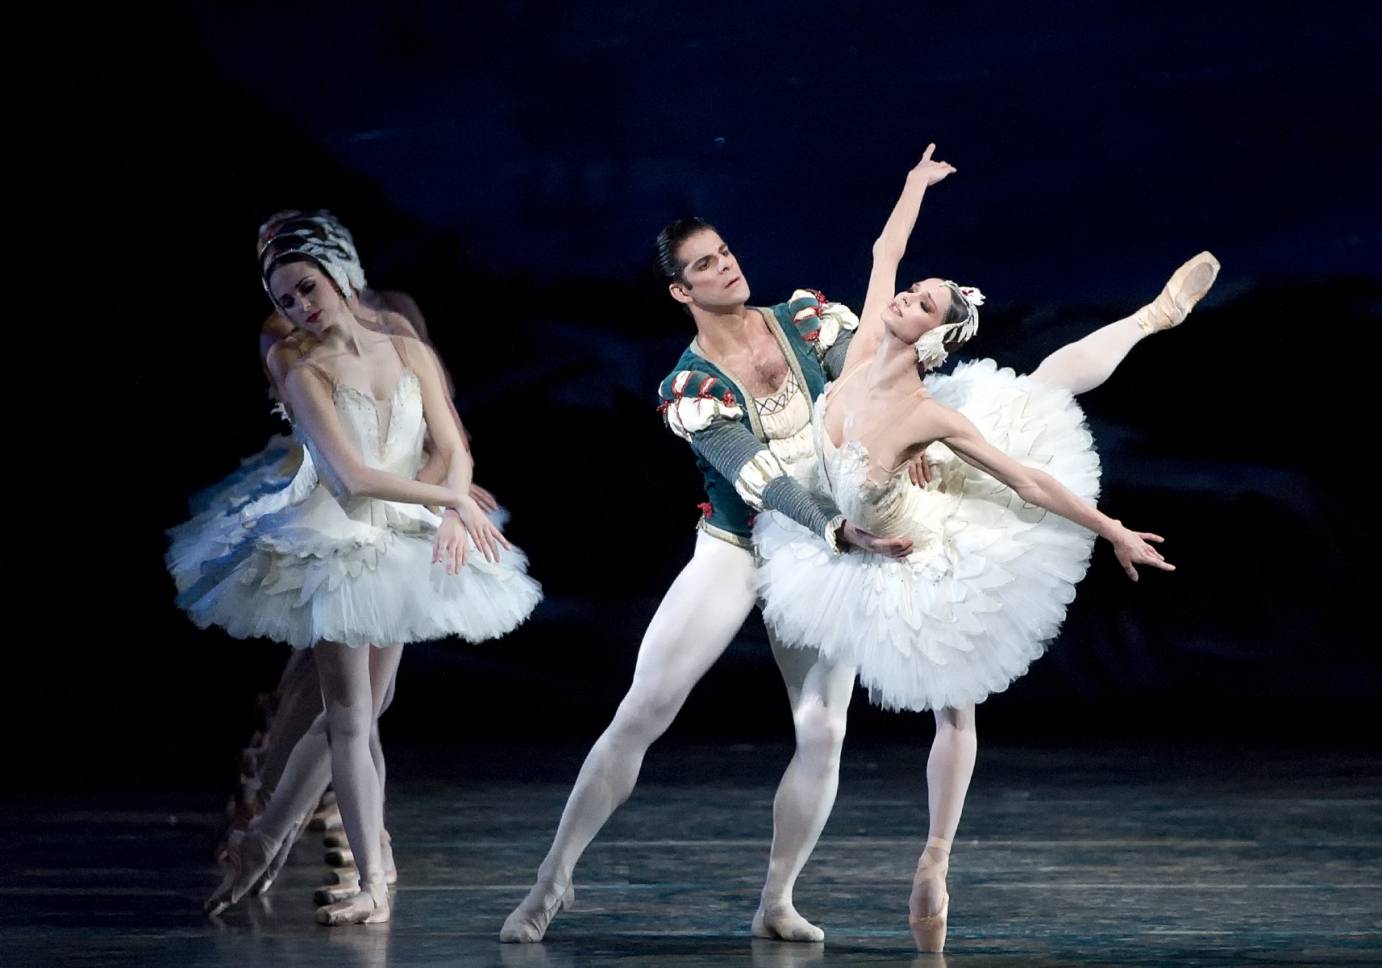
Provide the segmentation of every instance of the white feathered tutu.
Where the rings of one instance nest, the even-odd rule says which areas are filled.
[[[1026,670],[1056,634],[1088,564],[1095,535],[1070,521],[1022,502],[1013,491],[934,444],[928,451],[937,473],[926,489],[912,484],[904,468],[883,484],[869,480],[869,457],[857,440],[836,449],[818,428],[822,472],[841,511],[859,527],[884,536],[909,535],[914,541],[914,552],[904,561],[856,551],[833,557],[821,539],[775,511],[757,516],[754,537],[761,563],[757,573],[765,618],[784,643],[817,649],[836,662],[856,665],[873,702],[885,708],[914,710],[963,706],[1001,690]],[[1099,487],[1099,460],[1079,406],[1067,390],[1047,386],[983,360],[959,366],[952,374],[927,377],[926,386],[935,400],[969,417],[988,442],[1024,464],[1044,470],[1084,500],[1095,501]],[[823,427],[824,394],[817,402],[817,428]]]
[[[503,635],[525,620],[541,598],[540,585],[526,574],[527,559],[521,551],[502,549],[499,562],[487,562],[471,542],[462,572],[452,576],[432,561],[434,537],[442,519],[425,507],[368,498],[338,499],[321,479],[310,447],[294,477],[279,489],[242,506],[215,508],[173,531],[167,562],[178,589],[178,603],[199,627],[218,625],[235,638],[264,637],[302,648],[324,641],[384,646],[453,636],[476,643]],[[346,386],[333,393],[342,426],[370,465],[411,479],[419,471],[425,434],[418,378],[409,370],[387,402]]]

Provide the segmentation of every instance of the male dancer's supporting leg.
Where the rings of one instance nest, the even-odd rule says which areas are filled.
[[[786,685],[795,727],[796,750],[778,788],[774,803],[774,831],[769,867],[759,906],[752,921],[753,935],[787,941],[816,942],[824,940],[824,931],[796,913],[792,893],[796,880],[811,853],[831,811],[838,787],[840,756],[846,729],[847,712],[853,689],[855,668],[829,662],[812,650],[790,648],[783,645],[769,632],[774,655]]]
[[[501,930],[501,941],[540,942],[554,914],[570,904],[572,871],[585,849],[615,810],[633,791],[646,750],[668,728],[695,684],[726,649],[755,603],[753,555],[749,551],[703,533],[697,536],[695,551],[660,603],[640,646],[633,681],[609,726],[594,744],[582,767],[566,805],[553,842],[528,895],[508,917]]]

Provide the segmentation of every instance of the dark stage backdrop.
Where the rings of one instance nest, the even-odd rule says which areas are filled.
[[[185,496],[228,472],[275,431],[255,356],[255,329],[268,308],[254,272],[251,242],[258,221],[278,207],[331,207],[354,229],[372,284],[414,294],[458,383],[458,403],[474,437],[478,479],[499,494],[548,597],[532,621],[513,636],[478,648],[440,642],[409,650],[387,729],[391,742],[451,744],[593,739],[628,682],[641,630],[691,548],[700,492],[687,447],[660,425],[654,391],[691,335],[689,324],[641,272],[652,237],[666,220],[695,212],[715,222],[737,251],[757,300],[769,304],[806,285],[859,307],[872,242],[908,169],[931,139],[960,172],[928,194],[904,271],[980,285],[990,297],[972,352],[1026,370],[1056,347],[1147,302],[1182,259],[1210,247],[1225,266],[1215,291],[1183,328],[1143,343],[1109,385],[1083,399],[1105,464],[1104,504],[1131,525],[1163,532],[1178,573],[1129,584],[1102,547],[1051,653],[980,713],[986,739],[1003,743],[1126,738],[1375,744],[1370,712],[1381,692],[1373,623],[1374,337],[1382,303],[1376,26],[1317,4],[1281,20],[1257,5],[1002,4],[841,4],[797,1],[716,8],[617,3],[549,9],[542,4],[188,5],[182,19],[150,25],[137,54],[97,69],[93,134],[105,146],[93,216],[114,250],[86,272],[104,288],[114,395],[95,388],[98,493],[119,511],[102,530],[96,580],[50,590],[48,609],[75,630],[42,652],[40,681],[59,684],[33,714],[35,784],[215,782],[249,727],[255,692],[271,688],[285,650],[196,630],[173,608],[161,531],[183,517]],[[720,742],[786,736],[788,711],[756,617],[693,698],[673,735]],[[928,721],[870,711],[859,697],[855,736],[926,738]],[[41,768],[56,751],[78,751],[89,765],[78,772]],[[129,737],[129,757],[91,753],[107,736]]]

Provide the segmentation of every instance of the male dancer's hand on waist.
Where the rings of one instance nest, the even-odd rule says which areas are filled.
[[[841,526],[837,534],[842,547],[847,546],[889,557],[901,559],[907,557],[912,551],[913,543],[911,539],[905,536],[895,537],[881,537],[861,529],[846,520]]]

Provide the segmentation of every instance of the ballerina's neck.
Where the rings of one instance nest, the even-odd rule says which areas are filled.
[[[889,333],[885,333],[867,364],[867,381],[870,391],[882,390],[891,393],[897,393],[923,390],[923,379],[919,368],[914,344],[905,343]]]

